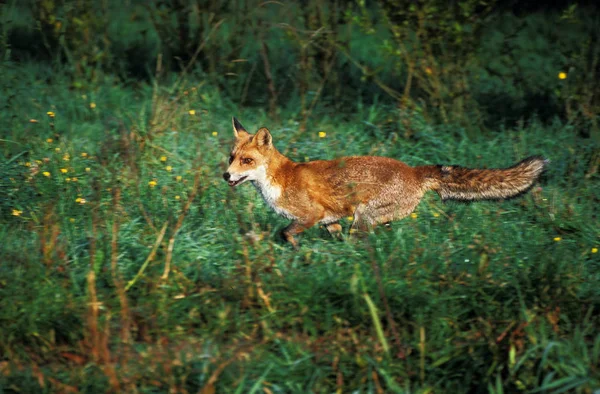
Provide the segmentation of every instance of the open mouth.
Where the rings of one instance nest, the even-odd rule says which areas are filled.
[[[228,181],[229,186],[235,187],[236,186],[243,182],[245,179],[246,181],[247,176],[244,176],[239,179],[235,181]]]

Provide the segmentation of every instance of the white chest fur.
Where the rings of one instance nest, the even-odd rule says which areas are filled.
[[[278,205],[279,198],[281,197],[282,191],[281,187],[271,182],[266,175],[266,170],[264,165],[257,170],[256,180],[252,181],[253,184],[257,189],[269,207],[270,207],[277,213],[289,219],[294,219],[297,218],[287,210]]]

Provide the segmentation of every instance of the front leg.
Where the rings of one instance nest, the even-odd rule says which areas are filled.
[[[342,227],[339,223],[335,222],[336,223],[331,223],[326,225],[326,228],[330,234],[333,238],[341,239]]]
[[[311,219],[309,220],[299,221],[295,221],[285,228],[282,233],[285,240],[289,242],[297,251],[299,247],[298,243],[294,236],[300,233],[313,226],[316,222],[316,220]]]

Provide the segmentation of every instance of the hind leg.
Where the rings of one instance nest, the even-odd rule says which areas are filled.
[[[389,222],[400,220],[411,214],[415,209],[419,203],[423,194],[420,192],[414,192],[414,193],[404,193],[404,195],[388,195],[385,200],[376,198],[370,201],[365,207],[363,211],[363,215],[366,222],[370,223],[371,228],[377,225],[391,223]],[[406,194],[411,195],[407,198]]]
[[[415,209],[418,204],[418,200],[416,203],[410,205],[406,204],[393,210],[387,208],[381,209],[375,209],[372,211],[373,221],[379,224],[385,224],[389,225],[391,222],[400,220],[410,215]]]
[[[354,213],[354,218],[353,222],[349,231],[350,235],[357,236],[364,236],[376,225],[373,221],[369,213],[368,205],[363,204],[359,204],[356,209]]]

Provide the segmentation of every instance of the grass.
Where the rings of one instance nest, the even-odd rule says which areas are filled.
[[[533,120],[520,127],[468,137],[462,128],[427,124],[417,117],[411,120],[414,135],[406,140],[395,109],[373,106],[348,116],[314,116],[310,130],[302,133],[285,107],[277,124],[258,109],[236,108],[215,89],[191,77],[179,86],[168,80],[154,86],[124,84],[109,79],[92,90],[70,89],[67,76],[37,64],[5,66],[0,101],[8,103],[0,113],[3,129],[0,144],[3,155],[0,183],[0,387],[3,392],[234,392],[238,393],[343,392],[591,392],[600,386],[600,292],[598,174],[589,173],[596,145],[559,120],[547,126]],[[432,193],[421,203],[414,216],[380,229],[361,241],[335,241],[320,227],[302,234],[298,253],[276,236],[288,222],[268,210],[252,187],[228,188],[221,178],[232,139],[230,120],[234,114],[248,127],[269,126],[277,147],[296,161],[359,154],[391,156],[413,165],[439,163],[495,167],[507,166],[529,155],[541,154],[552,161],[540,185],[520,199],[472,204],[443,203]]]

